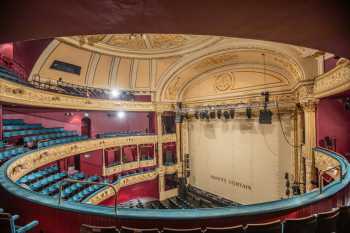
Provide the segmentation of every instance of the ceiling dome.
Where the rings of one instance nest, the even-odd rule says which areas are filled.
[[[220,37],[192,35],[176,34],[113,34],[105,35],[99,34],[101,35],[76,36],[59,38],[62,40],[71,44],[97,52],[116,56],[140,58],[161,58],[181,55],[202,49],[220,40],[222,38]]]

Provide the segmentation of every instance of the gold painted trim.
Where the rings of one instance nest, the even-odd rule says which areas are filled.
[[[171,104],[159,104],[150,102],[128,101],[121,101],[87,98],[67,95],[46,91],[26,86],[0,78],[0,101],[13,104],[20,104],[38,107],[44,107],[68,109],[85,110],[106,110],[115,111],[119,110],[128,111],[172,111],[175,107]]]

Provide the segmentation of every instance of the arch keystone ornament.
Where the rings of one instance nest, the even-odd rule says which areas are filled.
[[[221,92],[229,90],[234,88],[235,82],[235,77],[233,72],[226,72],[228,73],[224,73],[217,76],[215,80],[215,90],[219,92]]]

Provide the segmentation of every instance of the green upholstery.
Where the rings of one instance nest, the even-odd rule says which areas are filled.
[[[38,129],[32,130],[33,129],[28,130],[24,130],[12,131],[4,132],[3,134],[4,138],[7,138],[17,136],[32,135],[41,134],[50,133],[63,132],[64,130],[64,128],[46,128],[42,129]]]
[[[67,143],[75,142],[88,139],[88,137],[84,135],[85,136],[78,136],[63,138],[51,140],[50,141],[40,142],[38,144],[38,148],[42,148],[55,145]]]
[[[55,139],[65,137],[76,136],[79,134],[75,131],[67,131],[60,133],[44,134],[32,136],[27,136],[23,138],[24,140],[24,142],[31,142],[35,141],[51,139]]]

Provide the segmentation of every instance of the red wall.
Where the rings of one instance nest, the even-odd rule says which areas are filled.
[[[140,183],[128,186],[121,189],[118,194],[118,203],[121,203],[126,202],[133,199],[142,198],[150,198],[159,199],[158,178],[153,180]],[[100,203],[100,205],[109,206],[114,206],[114,197],[112,197]]]
[[[328,99],[322,99],[319,103],[317,109],[317,141],[320,146],[320,140],[327,136],[331,137],[336,139],[336,147],[337,152],[343,154],[350,153],[350,112],[345,111],[343,102],[340,99],[330,98]]]
[[[53,39],[43,39],[41,40],[21,41],[13,43],[13,58],[15,61],[23,66],[27,74],[29,75],[35,63],[43,51],[49,44],[52,40]]]
[[[5,44],[0,44],[0,55],[2,55],[8,58],[13,59],[13,43],[3,43]]]
[[[102,150],[95,150],[97,151],[93,151],[86,153],[80,155],[80,171],[84,173],[89,176],[91,176],[95,175],[102,176],[102,165],[103,163]]]
[[[99,133],[108,132],[130,130],[138,130],[143,131],[149,127],[149,120],[147,116],[148,112],[127,112],[124,119],[120,119],[109,112],[102,111],[100,112],[95,111],[91,112],[88,112],[92,127],[92,137]],[[74,114],[71,116],[65,116],[65,112],[70,112],[69,110],[65,111],[57,111],[52,110],[44,112],[31,111],[27,109],[25,111],[12,109],[6,111],[4,118],[8,119],[12,119],[16,118],[23,119],[28,123],[42,123],[44,127],[63,127],[67,130],[75,130],[79,132],[81,131],[81,120],[84,116],[84,112],[71,112]]]

